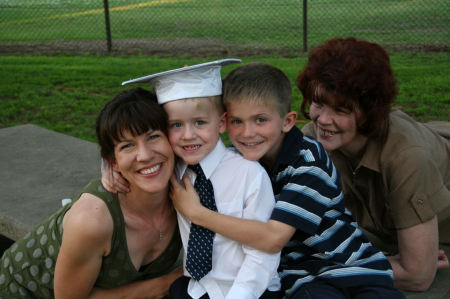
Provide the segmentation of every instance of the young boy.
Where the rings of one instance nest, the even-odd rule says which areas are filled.
[[[285,295],[290,298],[404,298],[393,286],[392,270],[385,256],[370,244],[361,232],[349,211],[345,209],[339,175],[323,147],[315,140],[304,136],[295,125],[297,114],[290,110],[291,100],[291,86],[288,79],[280,69],[261,63],[253,63],[236,68],[224,80],[223,98],[227,111],[227,128],[231,142],[244,157],[261,163],[269,174],[275,194],[276,204],[268,223],[229,217],[200,207],[195,193],[188,180],[184,180],[185,188],[172,179],[172,198],[177,209],[193,222],[244,244],[269,252],[276,252],[282,249],[282,256],[279,270]]]
[[[203,186],[200,197],[204,200],[203,194],[210,192],[216,205],[208,208],[216,209],[221,213],[237,217],[267,221],[275,203],[269,177],[259,163],[246,160],[240,155],[226,148],[220,139],[220,134],[225,131],[225,115],[221,98],[222,90],[222,82],[220,72],[222,65],[241,62],[240,60],[228,59],[168,71],[128,81],[122,84],[145,82],[149,81],[157,95],[158,101],[169,114],[169,140],[175,153],[180,159],[176,167],[178,178],[184,177],[192,184],[202,182],[207,185],[211,182],[213,191],[208,191],[208,186]],[[279,260],[279,253],[267,253],[245,246],[218,234],[191,224],[187,219],[178,214],[178,219],[183,246],[185,250],[184,261],[185,276],[177,280],[171,287],[171,298],[217,298],[274,298],[279,295],[280,283],[277,271]],[[208,240],[197,240],[195,234],[213,237],[212,256],[198,257],[195,246],[203,246],[199,251],[210,251]],[[211,266],[204,271],[196,268],[212,262]],[[202,170],[191,170],[190,166],[200,165]]]

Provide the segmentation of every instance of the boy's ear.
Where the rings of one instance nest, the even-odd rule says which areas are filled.
[[[223,134],[226,130],[226,119],[227,113],[225,112],[220,116],[219,125],[219,130],[220,134]]]
[[[285,133],[289,132],[295,124],[295,123],[297,119],[297,112],[293,111],[289,111],[284,117],[282,129],[282,132]]]

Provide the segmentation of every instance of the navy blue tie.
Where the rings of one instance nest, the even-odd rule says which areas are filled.
[[[192,223],[191,225],[187,253],[186,268],[193,278],[198,281],[210,271],[212,267],[212,257],[213,241],[215,233],[201,226]],[[197,175],[194,185],[194,187],[199,196],[202,205],[214,211],[218,211],[215,203],[213,186],[204,174],[202,169],[199,164],[189,166]]]

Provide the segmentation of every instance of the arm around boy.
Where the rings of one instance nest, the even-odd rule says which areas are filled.
[[[199,193],[202,204],[221,214],[267,222],[275,203],[273,193],[268,175],[257,162],[245,160],[242,156],[226,148],[220,139],[220,134],[224,133],[226,125],[224,109],[221,98],[222,89],[220,71],[221,66],[230,62],[228,59],[169,71],[136,79],[131,82],[149,82],[155,90],[160,103],[169,115],[169,140],[174,152],[178,157],[177,169],[178,179],[183,178],[194,186]],[[184,260],[184,276],[176,281],[171,288],[171,298],[259,298],[263,296],[277,295],[280,285],[277,269],[280,253],[267,253],[244,245],[194,224],[178,213],[180,232],[185,251]],[[215,204],[210,204],[211,196],[212,200]]]
[[[209,211],[199,206],[188,181],[184,180],[186,189],[172,181],[172,198],[177,209],[194,222],[235,240],[262,250],[273,252],[282,249],[279,271],[285,295],[290,298],[356,298],[370,295],[386,298],[404,298],[394,287],[391,267],[385,256],[365,238],[349,211],[345,209],[339,175],[327,153],[316,140],[305,137],[295,125],[297,114],[291,110],[291,84],[282,71],[267,64],[253,63],[236,68],[224,80],[224,101],[227,111],[227,126],[230,139],[234,145],[245,158],[260,162],[269,174],[277,203],[268,223],[230,217]]]

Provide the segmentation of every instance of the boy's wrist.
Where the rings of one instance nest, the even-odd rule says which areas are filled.
[[[186,217],[189,219],[195,224],[198,225],[202,225],[205,218],[209,216],[207,215],[212,211],[200,204],[197,208],[192,209],[191,213]]]

